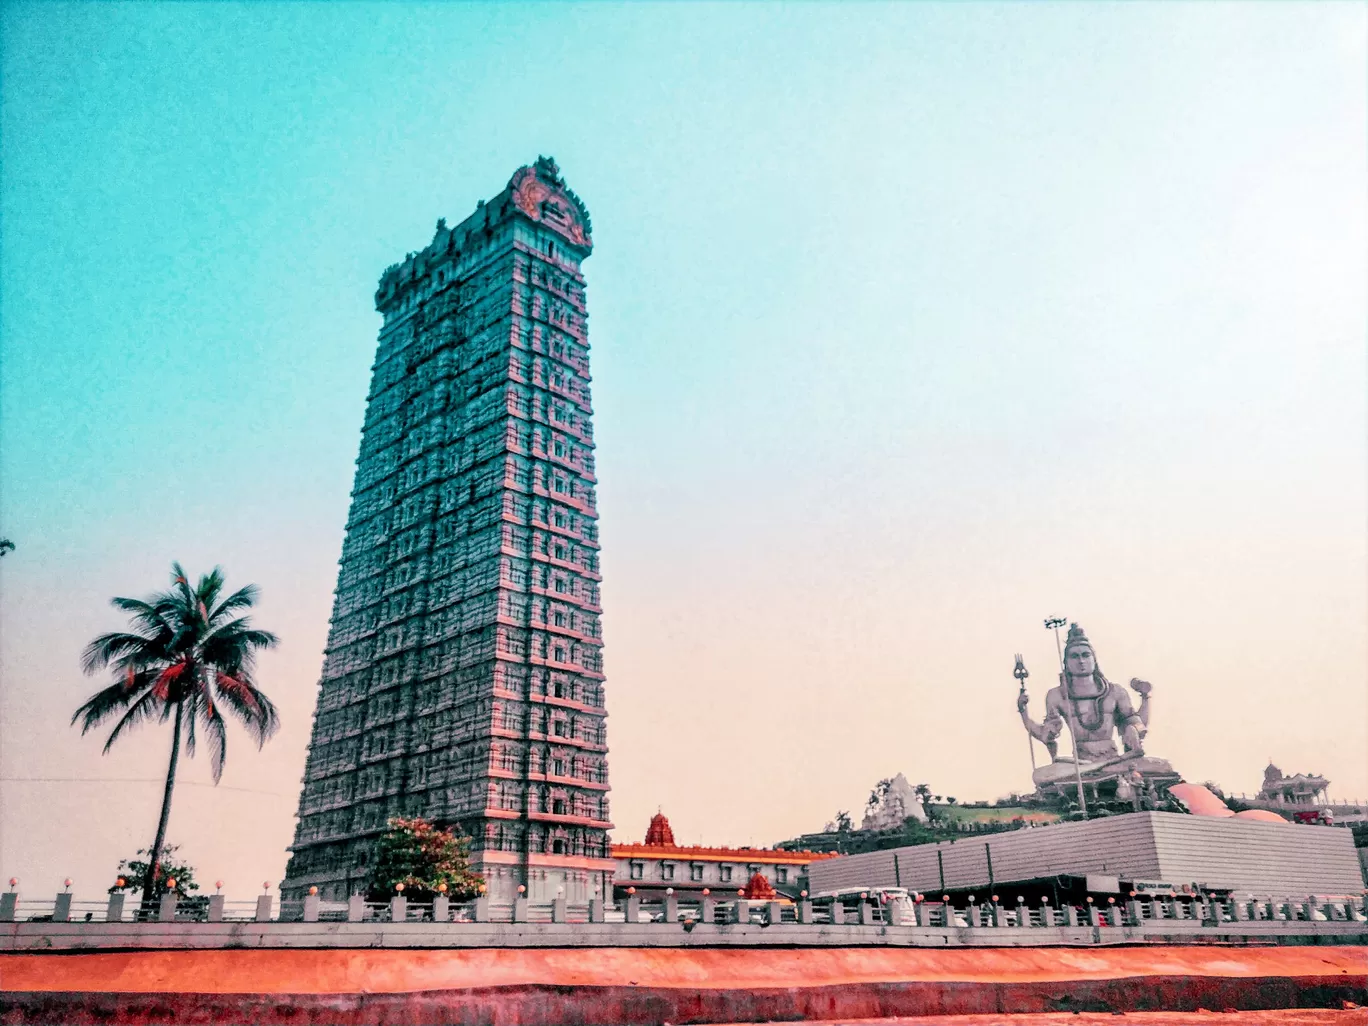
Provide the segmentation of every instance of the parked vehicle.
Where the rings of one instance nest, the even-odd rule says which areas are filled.
[[[892,917],[892,909],[894,905],[902,905],[908,914],[909,921],[914,898],[906,888],[896,887],[879,887],[865,886],[848,888],[816,894],[812,898],[815,904],[828,906],[838,901],[849,911],[856,912],[861,904],[873,904],[875,913],[875,922],[890,922]]]
[[[1333,811],[1329,809],[1316,809],[1318,810],[1295,811],[1293,814],[1295,823],[1306,825],[1321,825],[1334,826],[1334,820]]]

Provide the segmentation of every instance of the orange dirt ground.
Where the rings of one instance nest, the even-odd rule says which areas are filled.
[[[0,955],[0,990],[21,991],[300,994],[395,993],[535,985],[735,990],[912,981],[998,983],[1119,979],[1134,977],[1332,977],[1368,975],[1368,948],[1344,946],[1249,947],[1200,947],[921,949],[859,948],[827,949],[644,949],[640,948],[379,950],[375,949],[182,950]]]
[[[54,1022],[111,1026],[194,1023],[217,1026],[250,1022],[283,1026],[491,1026],[527,1026],[808,1021],[943,1026],[1074,1026],[1129,1017],[1144,1026],[1185,1026],[1206,1021],[1247,1026],[1368,1026],[1355,1004],[1368,1004],[1368,948],[1347,946],[914,949],[868,948],[812,949],[625,948],[525,949],[247,949],[112,951],[0,955],[0,1025]],[[1273,1014],[1263,1009],[1329,1009],[1332,1015]]]
[[[1072,1013],[963,1015],[866,1019],[846,1019],[834,1021],[828,1026],[1203,1026],[1208,1023],[1212,1026],[1368,1026],[1368,1009],[1340,1010],[1316,1009],[1285,1009],[1228,1013],[1194,1012]],[[802,1022],[770,1023],[766,1026],[806,1026]]]

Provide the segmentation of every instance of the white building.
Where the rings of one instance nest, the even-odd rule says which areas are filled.
[[[644,842],[640,844],[612,844],[611,851],[616,867],[613,886],[615,896],[621,897],[630,886],[641,897],[659,896],[672,887],[679,896],[699,896],[705,888],[717,896],[732,895],[744,888],[758,875],[781,896],[796,897],[807,887],[808,866],[813,862],[835,858],[834,854],[745,847],[734,848],[676,845],[667,818],[658,812],[652,819]]]

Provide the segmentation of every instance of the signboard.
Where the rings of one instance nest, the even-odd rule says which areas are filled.
[[[1170,896],[1176,893],[1177,889],[1174,885],[1168,883],[1155,881],[1135,881],[1131,886],[1137,895]]]
[[[1085,886],[1087,891],[1091,893],[1120,893],[1120,887],[1119,876],[1111,875],[1087,874],[1085,878]]]

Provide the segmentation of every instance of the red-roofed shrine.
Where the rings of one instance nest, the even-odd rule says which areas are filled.
[[[642,844],[612,844],[611,852],[617,867],[614,879],[614,895],[624,896],[628,887],[634,887],[640,897],[660,897],[668,888],[683,896],[699,896],[705,889],[718,894],[735,894],[738,889],[746,889],[748,899],[754,889],[760,901],[783,897],[796,898],[806,886],[808,864],[835,856],[835,854],[748,847],[715,847],[677,844],[669,820],[660,811],[652,817]]]

